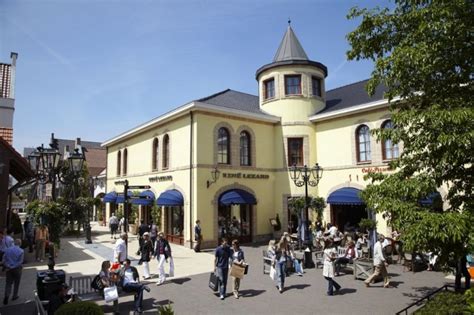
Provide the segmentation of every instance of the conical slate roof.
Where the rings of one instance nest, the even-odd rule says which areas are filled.
[[[290,60],[309,60],[304,50],[295,34],[290,25],[289,25],[287,30],[274,57],[273,62],[283,61]]]

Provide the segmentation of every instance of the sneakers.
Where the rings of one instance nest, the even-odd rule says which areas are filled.
[[[143,287],[145,291],[150,292],[150,288],[146,285]]]
[[[300,272],[296,274],[299,276],[302,277],[303,275],[304,274]]]
[[[239,299],[239,294],[236,292],[234,292],[234,297],[237,299]]]
[[[370,287],[370,283],[366,282],[364,282],[364,283],[366,287]]]
[[[225,296],[224,298],[224,295],[220,295],[220,299],[223,300],[224,300]]]

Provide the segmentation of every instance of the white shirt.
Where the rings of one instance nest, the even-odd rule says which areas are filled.
[[[338,228],[335,226],[331,226],[329,229],[329,231],[330,235],[335,236],[337,235]]]
[[[373,257],[374,264],[375,266],[379,265],[384,264],[385,260],[382,249],[382,243],[379,241],[377,241],[374,246],[374,259]]]
[[[122,239],[118,239],[115,245],[114,252],[114,262],[122,262],[127,258],[126,251],[126,245],[124,240]]]
[[[125,285],[129,283],[136,283],[133,276],[133,272],[131,268],[129,268],[125,270],[124,275],[123,284]]]

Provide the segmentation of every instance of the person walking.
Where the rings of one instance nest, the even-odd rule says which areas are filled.
[[[374,252],[373,263],[375,267],[375,271],[369,278],[364,281],[366,286],[369,287],[371,282],[377,277],[381,274],[384,280],[384,287],[389,289],[390,285],[388,274],[386,268],[388,264],[383,254],[382,245],[385,238],[384,236],[380,234],[377,241],[374,246]]]
[[[47,226],[43,224],[40,224],[36,229],[35,233],[36,253],[36,260],[42,262],[44,261],[45,257],[45,251],[46,243],[49,239],[49,231]]]
[[[333,241],[330,237],[325,240],[325,248],[323,253],[324,259],[323,270],[323,274],[324,278],[328,281],[328,286],[327,295],[331,297],[334,293],[334,287],[337,294],[341,287],[334,279],[334,264],[336,259],[337,253],[334,247]]]
[[[142,313],[143,295],[143,291],[150,292],[150,288],[147,286],[140,283],[139,278],[139,274],[136,268],[131,265],[131,261],[127,258],[124,262],[124,266],[121,271],[122,287],[125,292],[135,292],[134,304],[135,312]]]
[[[153,220],[151,220],[150,223],[150,238],[152,242],[153,248],[155,248],[155,246],[157,238],[158,232],[158,228],[156,224],[155,224]]]
[[[158,238],[154,249],[154,252],[158,262],[159,279],[158,280],[157,285],[160,285],[165,282],[166,278],[166,276],[164,266],[168,259],[171,255],[171,250],[170,246],[168,242],[164,237],[164,233],[160,231],[158,234]]]
[[[277,287],[280,293],[283,293],[286,274],[286,268],[287,260],[290,259],[290,253],[289,242],[290,240],[289,235],[286,231],[282,236],[277,245],[276,243],[274,254],[272,258],[273,262],[273,265],[276,270],[277,278]]]
[[[219,280],[219,287],[220,299],[224,301],[226,294],[226,290],[227,282],[229,271],[229,261],[231,257],[231,250],[228,244],[228,240],[224,237],[222,240],[221,245],[217,247],[215,251],[214,272],[216,273]]]
[[[456,264],[455,283],[455,290],[460,292],[461,288],[461,280],[464,275],[465,281],[465,290],[469,290],[470,288],[470,283],[471,278],[467,268],[467,258],[465,252]]]
[[[12,284],[14,286],[13,293],[12,301],[13,301],[19,298],[18,294],[19,288],[22,272],[22,266],[24,258],[24,251],[20,248],[21,244],[21,239],[16,239],[13,246],[7,248],[4,253],[3,260],[3,265],[6,270],[6,277],[4,299],[2,304],[7,305],[11,291]]]
[[[138,229],[139,238],[138,236],[139,245],[137,253],[138,256],[140,253],[140,251],[142,247],[143,241],[144,240],[143,236],[145,232],[149,232],[150,230],[150,229],[149,225],[145,224],[144,220],[139,221],[142,223],[140,225]]]
[[[109,219],[109,226],[111,234],[111,238],[115,239],[115,236],[117,232],[119,225],[119,221],[117,217],[116,218],[115,213],[112,213],[112,214]]]
[[[194,231],[195,233],[195,241],[196,243],[194,247],[194,251],[196,252],[200,252],[201,250],[202,235],[202,231],[200,225],[200,220],[196,220],[195,223]]]
[[[121,264],[124,262],[127,257],[127,246],[126,242],[128,238],[128,237],[127,233],[122,232],[119,239],[116,241],[114,249],[114,262],[118,262]]]
[[[239,241],[237,240],[233,240],[232,243],[232,248],[231,255],[232,265],[238,265],[244,267],[245,267],[245,262],[244,253],[240,247]],[[233,282],[233,293],[235,298],[237,299],[239,298],[240,278],[234,277],[232,277]]]
[[[153,245],[151,239],[150,241],[150,236],[149,232],[145,232],[143,235],[144,240],[143,238],[142,246],[140,250],[141,254],[141,260],[143,264],[143,278],[146,280],[150,279],[150,272],[149,267],[150,257],[152,256],[153,252]]]
[[[33,221],[32,223],[31,219],[27,216],[24,223],[24,227],[25,239],[26,239],[29,250],[29,253],[32,253],[33,251],[34,230]]]

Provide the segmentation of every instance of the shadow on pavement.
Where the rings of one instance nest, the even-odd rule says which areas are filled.
[[[183,278],[180,278],[171,280],[170,282],[174,283],[175,284],[182,285],[182,284],[191,280],[191,278],[187,277]]]
[[[143,311],[148,314],[159,314],[157,309],[158,305],[168,305],[168,303],[173,301],[165,300],[157,302],[154,298],[144,298],[143,300],[142,307]],[[129,314],[134,311],[134,304],[133,297],[124,301],[119,299],[119,310],[120,314]],[[102,305],[102,310],[106,313],[113,313],[114,311],[112,303]]]
[[[354,293],[358,290],[351,288],[343,288],[339,290],[338,295],[342,295]]]
[[[297,285],[293,285],[286,287],[285,286],[285,291],[293,289],[296,289],[301,290],[312,285],[307,284],[295,284]]]
[[[422,287],[412,287],[412,291],[413,290],[416,292],[414,293],[403,293],[404,296],[410,297],[412,301],[416,301],[424,297],[430,293],[438,289],[438,287],[429,287],[426,286]]]
[[[259,295],[267,291],[265,290],[257,290],[249,289],[247,290],[243,290],[239,291],[240,296],[245,298],[250,297],[258,296]]]

